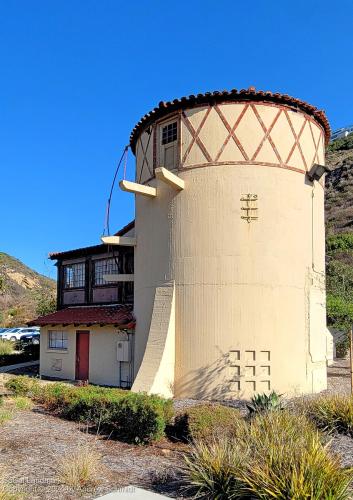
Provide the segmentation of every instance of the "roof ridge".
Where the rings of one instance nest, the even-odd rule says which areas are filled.
[[[137,139],[142,130],[157,119],[169,114],[170,112],[179,110],[189,106],[191,107],[200,104],[224,101],[239,101],[255,99],[257,101],[263,101],[272,102],[298,108],[314,117],[324,129],[326,144],[328,144],[331,135],[331,131],[329,123],[324,111],[304,101],[286,94],[276,93],[269,91],[256,90],[252,85],[247,89],[243,89],[239,90],[235,89],[200,93],[196,95],[193,94],[169,101],[160,101],[157,107],[145,114],[138,122],[133,129],[130,136],[130,145],[134,154]]]

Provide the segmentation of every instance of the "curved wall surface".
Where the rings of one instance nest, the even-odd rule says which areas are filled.
[[[167,116],[140,134],[136,146],[136,180],[157,187],[157,196],[152,199],[136,195],[135,310],[137,321],[135,344],[135,375],[141,366],[148,338],[156,288],[170,282],[175,282],[175,368],[173,389],[175,396],[203,398],[248,397],[255,393],[273,390],[288,394],[319,391],[326,387],[326,349],[324,229],[324,200],[323,181],[311,183],[305,174],[314,163],[324,164],[324,135],[321,126],[311,117],[300,111],[276,104],[248,102],[212,104],[186,109]],[[172,171],[185,181],[185,189],[180,192],[153,177],[154,167],[163,165],[159,156],[159,127],[172,119],[178,122],[177,159]]]

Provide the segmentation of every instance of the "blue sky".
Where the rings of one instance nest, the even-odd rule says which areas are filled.
[[[45,259],[49,252],[97,244],[103,229],[106,202],[117,161],[135,123],[160,101],[198,92],[254,86],[259,89],[283,92],[305,100],[326,110],[333,129],[353,122],[353,37],[352,33],[353,1],[347,0],[337,2],[301,0],[291,1],[198,1],[194,0],[171,2],[157,0],[126,2],[115,0],[30,0],[0,0],[0,183],[1,189],[0,250],[15,256],[40,272],[55,278],[55,267]],[[116,229],[133,219],[133,196],[115,189],[110,225]],[[129,154],[128,173],[133,178],[133,157]]]

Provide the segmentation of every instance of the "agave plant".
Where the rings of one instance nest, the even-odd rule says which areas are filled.
[[[269,394],[257,394],[252,397],[250,402],[247,407],[251,415],[258,413],[275,410],[283,410],[282,394],[277,394],[274,390]]]

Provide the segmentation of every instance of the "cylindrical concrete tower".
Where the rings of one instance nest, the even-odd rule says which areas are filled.
[[[124,188],[136,193],[135,303],[134,308],[137,321],[135,340],[135,381],[133,389],[185,397],[208,398],[247,397],[272,390],[287,394],[318,392],[326,388],[324,179],[315,180],[307,173],[324,163],[325,142],[330,138],[329,124],[323,112],[304,102],[286,95],[250,90],[207,93],[162,103],[138,123],[131,135],[131,147],[136,156],[136,182]]]

